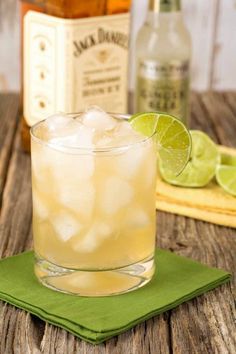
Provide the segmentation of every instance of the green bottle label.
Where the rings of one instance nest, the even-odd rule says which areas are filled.
[[[174,60],[167,63],[162,63],[151,60],[141,60],[139,64],[137,81],[136,104],[136,108],[137,112],[160,111],[175,115],[177,117],[187,124],[188,110],[189,82],[189,61],[180,61]]]

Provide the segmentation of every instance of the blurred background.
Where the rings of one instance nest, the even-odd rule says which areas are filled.
[[[192,79],[191,83],[192,89],[200,91],[209,90],[231,90],[236,89],[236,41],[235,37],[236,31],[236,0],[182,0],[184,19],[192,38]],[[20,62],[19,55],[19,5],[18,0],[0,0],[0,92],[13,91],[19,91]],[[130,90],[132,90],[134,85],[133,75],[134,61],[134,46],[136,35],[146,16],[147,0],[133,0],[132,9],[131,35],[130,58]]]

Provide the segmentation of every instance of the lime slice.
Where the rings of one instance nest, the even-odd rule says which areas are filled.
[[[228,154],[222,153],[221,156],[221,164],[223,165],[236,166],[236,156],[233,156]]]
[[[191,137],[185,125],[176,117],[162,113],[153,112],[149,113],[140,113],[136,114],[129,119],[130,124],[132,125],[133,129],[141,133],[146,136],[151,136],[155,134],[155,137],[157,141],[159,157],[165,169],[176,175],[182,171],[186,165],[189,159],[191,151]]]
[[[236,166],[218,165],[216,171],[216,179],[218,183],[225,191],[234,196],[236,196]]]
[[[216,144],[204,133],[200,131],[194,130],[190,131],[192,138],[192,148],[191,157],[186,167],[180,175],[176,177],[171,172],[166,170],[164,165],[160,162],[160,169],[161,175],[165,181],[171,184],[187,187],[202,187],[206,185],[211,181],[215,174],[216,167],[220,160],[220,155],[217,148]]]

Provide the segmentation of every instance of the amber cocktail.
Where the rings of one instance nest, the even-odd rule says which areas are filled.
[[[56,290],[86,296],[103,296],[121,293],[133,290],[144,285],[151,279],[154,272],[155,224],[156,145],[152,137],[146,137],[134,131],[127,120],[128,116],[118,115],[109,115],[97,108],[92,108],[85,113],[68,115],[57,114],[35,125],[31,130],[33,209],[33,229],[35,257],[35,273],[39,280],[45,285]]]

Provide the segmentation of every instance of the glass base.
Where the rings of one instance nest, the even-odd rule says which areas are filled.
[[[40,282],[45,286],[57,291],[82,296],[107,296],[125,293],[140,288],[149,282],[154,274],[155,268],[154,259],[150,258],[142,261],[125,267],[108,270],[89,271],[64,268],[56,265],[36,255],[35,266],[35,273]]]

